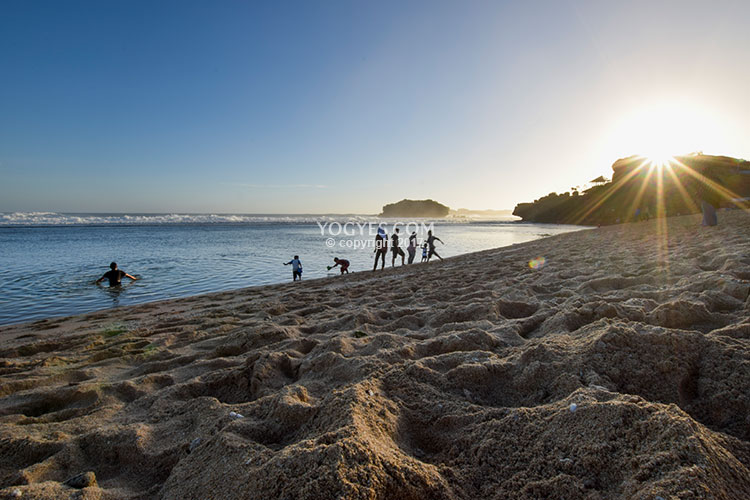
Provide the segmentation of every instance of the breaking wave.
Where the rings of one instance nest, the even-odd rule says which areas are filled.
[[[352,215],[351,216],[301,215],[264,215],[222,214],[181,214],[177,213],[165,214],[87,214],[44,212],[14,212],[0,214],[0,226],[73,226],[96,225],[152,225],[175,224],[246,224],[269,223],[313,223],[317,221],[336,220],[368,220],[374,217]]]
[[[309,224],[331,222],[373,222],[381,220],[377,216],[352,214],[321,214],[285,215],[263,214],[181,214],[177,213],[163,214],[111,214],[36,212],[0,212],[0,227],[64,226],[123,225],[203,224],[262,224],[266,223],[281,224]],[[444,219],[429,219],[447,223],[468,223],[479,219],[460,217],[451,217]],[[492,219],[495,222],[510,222],[518,219],[514,217]],[[482,222],[490,222],[486,218]]]

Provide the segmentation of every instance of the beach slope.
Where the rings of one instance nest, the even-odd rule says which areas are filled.
[[[699,215],[586,230],[427,264],[304,282],[253,288],[0,328],[0,498],[171,499],[317,498],[374,499],[577,498],[596,499],[750,499],[750,214],[722,211],[719,227],[701,228]]]

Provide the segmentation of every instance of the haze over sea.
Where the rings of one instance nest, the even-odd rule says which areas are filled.
[[[413,219],[379,219],[372,216],[352,215],[76,214],[18,213],[0,213],[0,325],[51,317],[76,314],[113,307],[291,280],[291,266],[282,265],[298,253],[303,263],[304,279],[337,276],[338,269],[326,270],[336,256],[348,259],[354,272],[373,269],[373,250],[370,246],[378,223],[384,223],[389,235],[396,223],[401,224],[402,246],[407,247],[406,232],[416,228],[421,241],[430,226],[445,245],[437,244],[437,251],[444,257],[514,244],[581,228],[577,226],[520,223],[509,217],[492,220],[447,219],[441,220]],[[121,269],[138,277],[138,281],[125,280],[118,290],[92,283],[107,271],[110,261],[116,261]],[[390,266],[391,253],[385,265]],[[415,262],[422,256],[419,250]]]

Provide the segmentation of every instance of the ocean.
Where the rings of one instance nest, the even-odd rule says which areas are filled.
[[[351,263],[350,271],[360,272],[372,269],[374,257],[372,244],[379,223],[390,234],[398,226],[406,250],[408,235],[415,230],[421,243],[430,228],[445,244],[437,243],[437,251],[443,258],[522,242],[584,228],[580,226],[521,223],[508,218],[494,220],[478,219],[382,219],[362,215],[102,214],[20,213],[0,213],[0,324],[9,324],[199,294],[288,281],[292,279],[291,266],[284,266],[296,253],[303,264],[303,279],[336,277],[339,269],[327,270],[334,257],[347,258]],[[112,289],[105,283],[97,285],[93,282],[107,271],[110,261],[116,261],[120,269],[139,278],[135,283],[125,278],[122,287]],[[385,265],[391,266],[390,250]],[[419,249],[415,262],[422,260]]]

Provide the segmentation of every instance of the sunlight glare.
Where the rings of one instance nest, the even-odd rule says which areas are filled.
[[[656,103],[639,108],[621,118],[611,131],[608,148],[614,158],[619,158],[635,155],[645,156],[653,166],[660,169],[669,164],[674,156],[687,154],[701,150],[711,150],[712,145],[721,143],[721,121],[693,102],[685,101],[681,102],[664,102]]]
[[[649,167],[651,169],[655,169],[660,171],[671,166],[674,157],[666,152],[658,151],[648,152],[645,157],[648,161]]]

